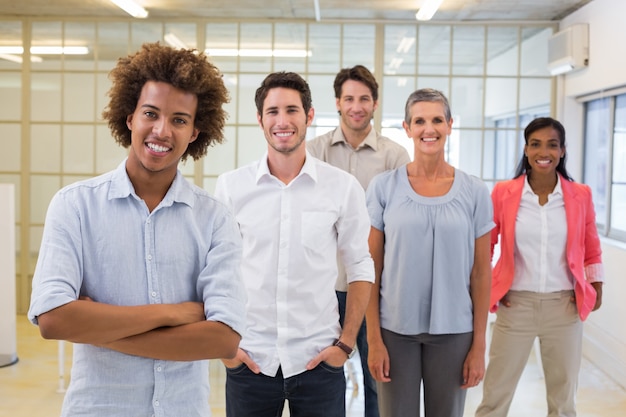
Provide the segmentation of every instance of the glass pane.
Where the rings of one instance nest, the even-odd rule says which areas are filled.
[[[0,120],[7,121],[19,121],[21,118],[21,92],[21,74],[17,72],[3,72],[0,77],[0,97],[3,97],[0,101]]]
[[[276,23],[274,29],[274,49],[279,53],[274,59],[274,71],[290,71],[300,73],[304,72],[306,67],[306,60],[309,54],[306,43],[306,25],[302,24],[280,24]]]
[[[313,106],[315,110],[315,117],[313,121],[314,126],[334,125],[335,127],[338,123],[338,118],[335,95],[333,86],[335,75],[316,75],[314,76],[309,76],[307,80],[312,93]]]
[[[6,175],[0,174],[0,184],[14,184],[15,218],[16,223],[21,223],[21,212],[20,208],[21,194],[21,184],[20,179],[21,179],[19,174],[12,175],[8,174]],[[20,231],[16,230],[16,238],[20,239],[19,238],[19,232]],[[19,248],[19,244],[16,244],[16,248]]]
[[[129,44],[130,36],[128,23],[101,23],[97,24],[97,69],[108,71],[116,65],[118,58],[127,56],[130,52]]]
[[[594,204],[596,212],[596,222],[600,225],[606,225],[607,217],[607,208],[606,204],[607,194],[607,175],[608,169],[607,164],[609,159],[608,140],[610,136],[610,120],[609,107],[610,103],[608,98],[590,101],[586,104],[584,168],[584,182],[590,186],[592,190]]]
[[[419,25],[418,45],[418,73],[421,75],[427,74],[434,75],[446,75],[450,73],[450,56],[451,26],[435,26]]]
[[[165,25],[164,42],[172,47],[182,49],[197,49],[197,29],[195,24],[191,23],[166,23]]]
[[[60,176],[48,175],[33,175],[31,178],[30,203],[30,209],[31,223],[39,224],[43,224],[49,203],[54,195],[61,187],[61,180]]]
[[[96,138],[96,174],[104,173],[115,169],[126,157],[128,153],[128,150],[119,145],[112,137],[108,126],[102,125],[98,125],[95,132]]]
[[[341,61],[340,59],[341,41],[340,26],[336,24],[318,24],[314,25],[309,25],[309,44],[311,51],[311,55],[308,62],[308,72],[330,73],[335,74],[340,70]]]
[[[626,93],[616,97],[615,110],[615,126],[613,134],[613,174],[612,181],[614,182],[626,184]],[[626,213],[626,211],[622,211],[621,213]]]
[[[457,26],[453,28],[453,43],[452,70],[453,74],[462,75],[482,75],[484,66],[485,34],[485,28],[482,26]]]
[[[446,77],[419,77],[417,80],[417,89],[428,88],[432,88],[441,91],[445,96],[449,98],[450,78]],[[410,92],[406,94],[408,98]]]
[[[389,75],[400,74],[414,74],[416,71],[416,43],[417,29],[415,25],[385,25],[384,53],[384,73]]]
[[[63,131],[63,172],[67,173],[90,174],[94,174],[94,162],[95,158],[94,151],[94,130],[93,126],[69,125],[65,125]]]
[[[51,173],[59,173],[61,170],[61,125],[32,124],[31,127],[31,152],[30,159],[32,172]]]
[[[512,178],[520,156],[517,131],[513,130],[498,129],[491,131],[485,131],[484,158],[482,176],[486,179],[493,179],[498,181]],[[513,121],[516,118],[512,117]]]
[[[190,157],[185,160],[187,161],[182,161],[178,164],[178,168],[185,177],[192,183],[194,183],[193,179],[194,175],[195,165],[195,161]]]
[[[95,106],[95,120],[99,121],[102,120],[102,113],[105,108],[109,102],[109,98],[107,94],[111,86],[111,81],[108,77],[108,74],[95,74],[96,89]]]
[[[611,215],[611,231],[618,230],[616,231],[626,232],[626,216],[623,214],[626,213],[626,184],[622,183],[623,184],[615,184],[612,186]]]
[[[516,75],[518,71],[518,27],[489,27],[487,34],[487,73],[490,75]]]
[[[550,107],[552,86],[553,84],[551,78],[522,78],[520,81],[520,100],[519,105],[520,113],[524,113],[543,112],[545,109]]]
[[[414,157],[414,144],[411,138],[408,137],[404,128],[387,128],[383,127],[381,130],[381,134],[386,137],[387,137],[401,145],[406,149],[409,155],[412,161]]]
[[[22,47],[22,29],[21,22],[17,21],[0,21],[0,46],[15,46]],[[22,57],[18,54],[13,55],[9,54],[0,55],[0,70],[9,69],[13,70],[21,68]]]
[[[91,122],[99,118],[95,111],[95,79],[94,74],[65,73],[63,85],[63,117],[64,121],[77,122]]]
[[[393,127],[401,129],[404,136],[406,136],[403,129],[402,125],[405,115],[405,107],[407,98],[414,90],[415,79],[413,77],[391,76],[385,76],[383,79],[383,88],[384,94],[378,99],[382,104],[382,124],[383,128],[389,128]]]
[[[375,68],[375,58],[376,30],[375,26],[371,24],[365,25],[353,25],[343,25],[343,53],[342,68],[351,67],[359,64],[367,67],[371,69]]]
[[[222,106],[227,114],[226,124],[236,124],[238,121],[237,105],[238,87],[238,78],[237,74],[223,74],[223,80],[226,87],[229,93],[230,101]]]
[[[235,127],[225,127],[225,141],[221,144],[209,148],[206,156],[203,161],[204,167],[204,175],[219,175],[225,172],[236,168],[236,146],[237,140]],[[261,133],[260,129],[256,129],[255,137]]]
[[[0,172],[20,171],[21,167],[21,128],[20,124],[7,124],[0,124],[0,145],[2,149],[0,153]]]
[[[32,22],[32,30],[31,51],[33,47],[48,47],[53,46],[60,47],[62,38],[62,26],[60,22]],[[61,68],[61,55],[57,54],[48,54],[32,53],[31,58],[33,71],[40,70],[57,70]]]
[[[253,124],[257,127],[257,111],[254,99],[256,90],[260,85],[266,75],[244,75],[239,76],[239,85],[237,101],[238,115],[238,123],[243,124]]]
[[[95,24],[85,22],[79,23],[67,22],[64,27],[64,47],[88,47],[87,53],[78,55],[70,54],[63,55],[64,69],[79,70],[93,70],[95,67],[95,51],[94,49],[96,34]]]
[[[553,28],[524,28],[522,31],[521,70],[520,72],[522,76],[549,76],[548,65],[548,40],[553,33]]]
[[[209,57],[210,61],[215,65],[223,72],[236,72],[238,59],[235,51],[239,49],[238,34],[238,24],[234,23],[210,23],[206,25],[206,40],[205,51]],[[227,54],[224,50],[231,51]]]
[[[237,150],[237,166],[242,166],[260,159],[264,155],[267,150],[267,144],[262,130],[257,126],[255,127],[239,127],[237,130],[237,141],[238,145]]]
[[[494,126],[493,120],[500,119],[515,115],[517,108],[517,78],[487,78],[485,92],[485,126]]]
[[[483,78],[468,78],[456,77],[452,79],[452,91],[449,97],[450,104],[454,120],[454,124],[456,128],[481,127],[483,119]]]
[[[55,73],[33,73],[31,76],[31,121],[61,121],[61,74]]]
[[[452,140],[457,138],[455,134],[451,135],[451,139],[449,143],[450,151],[448,161],[454,166],[469,174],[480,177],[482,172],[482,158],[483,154],[482,139],[483,134],[481,130],[454,130],[459,133],[458,140]],[[455,160],[459,162],[454,163]]]
[[[144,43],[151,43],[163,40],[163,30],[161,23],[143,22],[133,22],[131,25],[131,32],[130,53],[133,53],[139,50]]]
[[[240,25],[240,71],[249,72],[258,72],[267,73],[271,71],[272,57],[272,25],[264,23],[245,23]]]

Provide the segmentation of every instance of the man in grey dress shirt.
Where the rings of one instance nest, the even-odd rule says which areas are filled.
[[[337,110],[340,117],[340,126],[327,133],[307,142],[307,149],[314,156],[354,175],[365,190],[371,179],[381,172],[401,166],[409,162],[410,158],[405,148],[388,138],[382,136],[373,129],[371,122],[374,112],[378,106],[378,84],[372,73],[364,66],[358,65],[354,67],[342,69],[336,76],[334,83]],[[379,416],[376,386],[367,366],[367,355],[368,351],[365,322],[364,320],[357,337],[357,346],[361,360],[365,391],[365,417],[375,417]],[[340,264],[336,286],[336,290],[340,308],[340,320],[342,326],[345,309],[347,285],[345,271]]]

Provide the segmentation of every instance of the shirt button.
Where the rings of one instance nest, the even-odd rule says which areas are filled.
[[[157,295],[157,294],[154,290],[152,293],[151,291],[151,296],[154,297],[158,296]]]
[[[147,255],[147,259],[150,260],[152,260],[152,255],[148,254],[150,255]]]
[[[158,407],[160,404],[158,400],[157,399],[154,403],[154,405]]]
[[[155,369],[159,372],[163,371],[162,370],[162,367],[160,366],[159,366]]]

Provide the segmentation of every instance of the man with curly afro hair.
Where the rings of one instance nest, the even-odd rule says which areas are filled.
[[[137,53],[120,59],[111,73],[110,102],[103,114],[116,141],[129,149],[128,156],[114,171],[64,187],[53,198],[48,209],[39,257],[33,282],[29,319],[38,325],[43,338],[74,341],[72,376],[63,405],[62,416],[210,416],[207,359],[235,357],[244,327],[245,293],[240,274],[242,244],[237,226],[228,209],[203,190],[187,181],[178,169],[178,162],[190,156],[195,160],[205,155],[209,145],[222,140],[228,94],[219,71],[203,54],[192,50],[179,50],[155,43],[143,45]]]

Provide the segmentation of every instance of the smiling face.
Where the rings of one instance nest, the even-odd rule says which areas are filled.
[[[359,81],[349,79],[343,83],[341,90],[341,97],[336,100],[336,106],[341,118],[341,126],[343,130],[348,129],[357,132],[369,132],[373,115],[378,103],[373,99],[371,91],[365,84]]]
[[[148,81],[143,87],[134,113],[127,116],[127,125],[131,132],[131,145],[126,168],[131,180],[137,176],[163,174],[174,177],[176,173],[178,163],[190,143],[195,140],[199,132],[194,127],[194,119],[197,107],[197,98],[195,94],[186,92],[164,82]]]
[[[301,149],[305,140],[307,128],[313,120],[314,110],[311,108],[307,114],[304,110],[300,93],[294,89],[279,87],[269,90],[263,104],[262,114],[257,114],[257,119],[259,124],[262,128],[266,139],[270,148],[270,152],[274,151],[284,154],[289,154]]]
[[[447,136],[451,133],[452,119],[446,121],[444,105],[439,102],[434,102],[420,101],[413,104],[409,109],[410,115],[410,125],[403,121],[403,125],[408,137],[413,139],[416,155],[417,153],[432,154],[443,153]]]
[[[524,148],[528,163],[533,174],[545,174],[554,175],[561,158],[565,155],[565,148],[561,146],[561,139],[558,131],[551,127],[544,127],[533,132],[529,135],[527,143]]]

